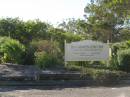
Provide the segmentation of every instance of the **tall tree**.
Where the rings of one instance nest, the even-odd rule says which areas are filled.
[[[59,27],[63,29],[68,32],[70,32],[76,34],[83,34],[87,32],[88,32],[88,30],[86,26],[87,24],[85,20],[77,19],[78,20],[71,18],[73,19],[69,19],[65,21],[63,21],[63,22],[59,24]]]
[[[48,29],[52,26],[48,24],[39,20],[35,20],[33,21],[27,21],[25,24],[27,32],[29,32],[30,33],[32,38],[35,39],[47,39],[48,37]]]
[[[21,43],[27,44],[31,39],[30,38],[30,34],[26,31],[25,27],[25,23],[21,20],[18,18],[6,18],[4,19],[0,19],[0,36],[7,36],[12,38],[15,39],[19,40]]]
[[[90,25],[92,25],[93,38],[99,40],[106,42],[107,40],[111,40],[109,41],[112,42],[118,41],[119,37],[118,39],[120,27],[124,24],[124,22],[129,15],[130,5],[129,7],[129,2],[126,1],[128,0],[120,0],[120,3],[119,0],[92,0],[91,4],[88,4],[85,8],[86,17],[87,21]]]

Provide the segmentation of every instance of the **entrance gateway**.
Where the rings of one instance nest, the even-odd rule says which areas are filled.
[[[110,55],[109,51],[110,53],[109,45],[106,43],[99,42],[97,41],[88,40],[84,40],[82,41],[75,42],[69,43],[65,43],[65,62],[70,61],[98,61],[109,60],[109,53]]]

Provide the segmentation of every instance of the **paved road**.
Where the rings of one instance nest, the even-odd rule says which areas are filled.
[[[16,97],[130,97],[130,86],[126,87],[127,86],[123,87],[83,87],[77,88],[79,87],[75,88],[64,88],[60,87],[62,88],[55,87],[51,88],[35,87],[31,88],[33,87],[4,87],[0,88],[0,94],[8,95],[12,95]]]

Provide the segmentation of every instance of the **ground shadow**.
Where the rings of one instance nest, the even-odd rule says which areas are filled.
[[[89,85],[63,85],[49,86],[0,86],[0,92],[9,92],[19,90],[30,90],[34,89],[39,90],[62,90],[66,88],[119,88],[126,87],[130,87],[130,84],[117,84],[103,85],[91,85],[87,84]]]

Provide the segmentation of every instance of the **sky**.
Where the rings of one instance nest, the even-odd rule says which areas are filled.
[[[4,18],[11,17],[13,18],[18,17],[23,20],[29,20],[40,19],[42,21],[49,22],[47,23],[55,24],[64,20],[68,18],[73,18],[77,19],[78,18],[83,18],[84,12],[84,8],[88,2],[90,0],[0,0],[0,18]]]

